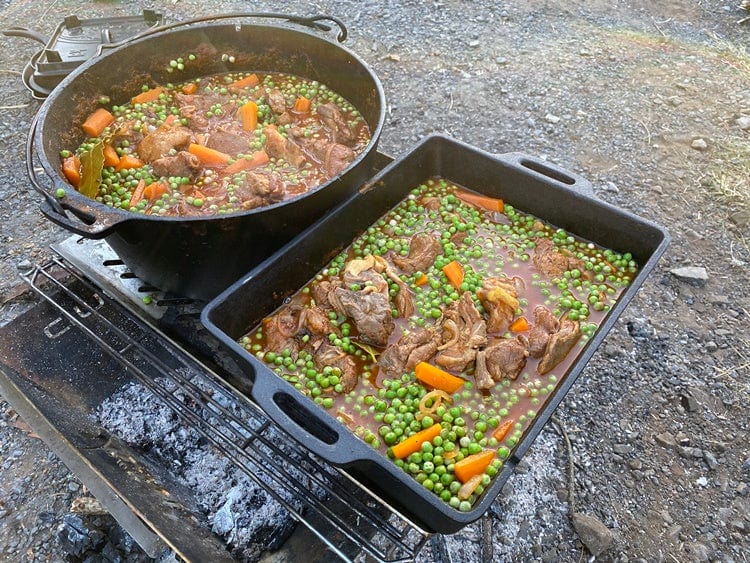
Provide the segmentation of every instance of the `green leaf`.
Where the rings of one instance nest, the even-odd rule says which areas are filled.
[[[379,354],[379,352],[369,345],[364,343],[359,342],[355,340],[351,340],[351,343],[367,353],[370,357],[372,359],[373,363],[377,363],[377,357]]]
[[[101,141],[97,141],[89,151],[83,153],[79,156],[81,164],[82,172],[81,180],[78,191],[90,198],[94,199],[98,193],[99,187],[102,181],[102,172],[104,164],[103,145]]]

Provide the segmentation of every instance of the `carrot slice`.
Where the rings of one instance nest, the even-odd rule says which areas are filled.
[[[75,187],[79,187],[81,179],[81,164],[79,158],[75,155],[73,155],[64,159],[62,165],[62,171],[68,181]]]
[[[436,389],[439,389],[448,393],[454,393],[464,385],[465,380],[459,377],[453,375],[441,369],[426,362],[419,362],[415,367],[415,374],[418,379]]]
[[[446,276],[453,287],[458,290],[463,282],[464,278],[464,272],[463,268],[459,262],[454,260],[442,267],[442,271]]]
[[[474,193],[461,191],[456,193],[456,196],[460,199],[468,203],[490,211],[503,212],[504,208],[504,203],[502,199],[494,198]]]
[[[144,192],[146,185],[145,180],[141,179],[138,183],[132,194],[129,204],[130,207],[135,207],[140,201],[144,196]]]
[[[420,275],[415,281],[415,285],[420,286],[424,285],[429,281],[427,275],[425,274]]]
[[[439,422],[428,428],[414,434],[396,445],[392,446],[391,451],[396,459],[401,459],[417,451],[421,448],[423,442],[430,442],[441,433],[442,427]]]
[[[476,454],[470,455],[455,463],[454,470],[454,474],[462,483],[466,483],[471,478],[477,475],[481,475],[486,469],[494,458],[496,453],[492,450],[486,450]]]
[[[157,100],[161,94],[165,92],[165,87],[158,87],[145,91],[131,98],[131,104],[139,104],[148,103]]]
[[[125,169],[139,168],[145,165],[139,158],[127,154],[120,157],[118,164],[115,166],[115,170],[118,171]]]
[[[230,88],[239,89],[253,87],[259,84],[259,79],[257,75],[253,73],[241,79],[234,82],[229,85]]]
[[[525,317],[519,317],[513,321],[509,327],[512,332],[523,332],[529,330],[529,323]]]
[[[147,198],[151,202],[155,201],[168,191],[167,186],[162,182],[155,182],[146,186],[143,191],[143,197]]]
[[[507,435],[513,426],[514,420],[511,419],[506,421],[495,430],[492,435],[498,442],[501,442]]]
[[[299,96],[296,100],[294,104],[293,110],[298,113],[306,113],[310,111],[311,103],[309,99],[303,96]]]
[[[225,175],[229,175],[234,174],[243,170],[247,170],[261,166],[269,162],[269,156],[265,151],[261,150],[252,154],[250,158],[239,158],[233,163],[228,165],[223,171]]]
[[[82,125],[83,131],[90,137],[98,137],[104,130],[108,126],[115,121],[114,116],[107,110],[103,108],[98,108],[86,119]]]
[[[243,127],[244,131],[253,131],[256,127],[258,123],[258,105],[253,101],[249,101],[239,107],[238,111]]]
[[[204,164],[210,166],[216,166],[225,165],[231,159],[230,155],[214,149],[199,144],[191,143],[188,148],[188,151],[198,157],[199,160]]]
[[[187,95],[192,94],[194,94],[198,89],[198,87],[196,83],[187,83],[189,84],[185,84],[182,88],[182,92]]]
[[[104,166],[116,166],[119,164],[120,158],[115,149],[112,145],[107,144],[103,146]]]

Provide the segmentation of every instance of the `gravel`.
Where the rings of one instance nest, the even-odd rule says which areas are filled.
[[[483,520],[454,536],[430,539],[420,560],[475,560],[490,553],[499,560],[582,561],[598,548],[576,533],[569,517],[576,512],[594,519],[612,533],[612,544],[596,558],[608,561],[747,561],[750,557],[750,434],[749,275],[750,258],[747,181],[732,183],[733,174],[747,157],[750,105],[750,60],[745,49],[750,28],[736,23],[745,13],[733,2],[606,2],[602,0],[541,2],[466,0],[361,2],[325,0],[313,4],[258,2],[252,8],[259,11],[330,12],[345,21],[351,33],[347,45],[372,65],[385,86],[388,108],[380,149],[400,156],[427,134],[445,133],[494,153],[520,151],[545,159],[589,180],[598,198],[667,226],[673,238],[670,249],[596,353],[558,410],[574,450],[575,512],[568,506],[567,456],[563,441],[553,429],[545,428],[496,504],[491,527]],[[6,405],[0,401],[0,560],[64,560],[58,529],[82,527],[68,516],[71,502],[88,493]],[[21,312],[29,298],[17,285],[19,272],[49,256],[48,245],[69,235],[38,214],[39,196],[27,188],[23,163],[25,135],[38,104],[22,89],[19,72],[40,46],[20,39],[4,39],[0,80],[0,152],[6,165],[0,185],[0,323]],[[135,11],[129,4],[70,1],[64,5],[4,0],[0,4],[3,21],[51,32],[63,15],[125,15]],[[199,14],[245,10],[247,3],[182,0],[155,5],[174,21]],[[123,545],[109,516],[80,518],[100,551]],[[235,493],[211,500],[220,513],[219,532],[237,515]],[[696,267],[706,269],[684,279],[673,272]]]

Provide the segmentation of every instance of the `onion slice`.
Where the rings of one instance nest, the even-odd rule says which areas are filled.
[[[436,389],[425,394],[421,399],[419,405],[419,412],[415,417],[418,421],[425,416],[434,414],[441,405],[443,400],[445,400],[449,403],[452,403],[452,399],[450,395],[444,391]],[[430,399],[434,399],[434,400],[430,407],[427,407],[427,403]]]
[[[482,474],[477,474],[472,477],[463,484],[459,490],[457,494],[458,498],[462,500],[467,500],[480,484],[482,480]]]

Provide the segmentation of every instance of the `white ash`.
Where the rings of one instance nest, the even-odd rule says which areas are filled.
[[[226,542],[235,557],[247,561],[257,560],[264,552],[278,548],[292,531],[295,521],[286,509],[201,437],[197,431],[184,425],[170,407],[139,383],[131,383],[102,403],[93,415],[101,426],[133,447],[165,464],[179,482],[190,488],[197,506],[204,514],[207,525]],[[241,411],[234,403],[216,392],[212,398],[240,417]],[[195,409],[193,401],[179,390],[171,393],[188,407]],[[208,421],[216,421],[216,414],[204,408],[199,410],[201,417]],[[277,492],[294,505],[293,499],[277,488]],[[174,383],[161,381],[169,390],[174,390]]]

